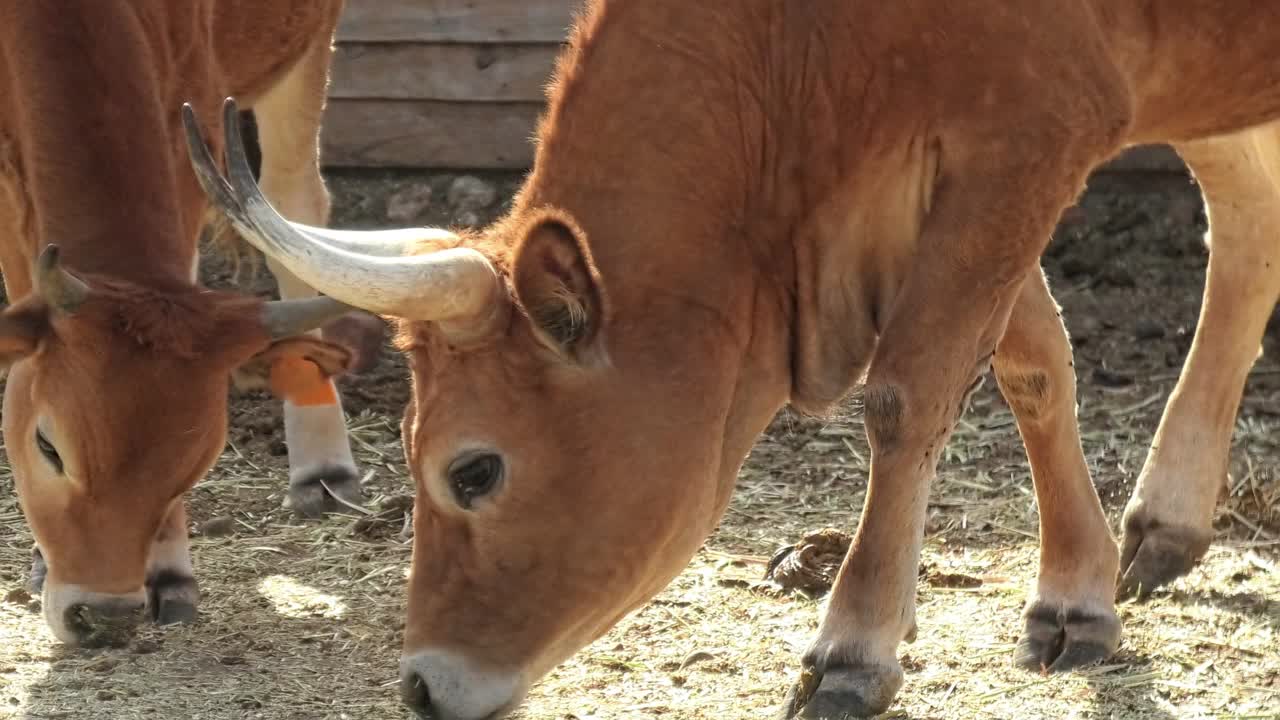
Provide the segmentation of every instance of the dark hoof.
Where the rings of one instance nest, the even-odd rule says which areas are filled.
[[[283,506],[305,517],[314,518],[328,513],[357,514],[352,505],[359,506],[363,498],[359,478],[354,468],[335,466],[329,466],[309,473],[291,484]]]
[[[344,346],[354,355],[349,372],[356,374],[366,373],[376,367],[383,347],[386,331],[386,323],[381,318],[363,311],[357,311],[346,314],[324,326],[321,332],[324,339]]]
[[[193,622],[196,618],[200,595],[196,581],[190,577],[174,573],[162,572],[152,577],[147,583],[148,603],[152,620],[159,625],[163,625]]]
[[[1063,672],[1087,666],[1110,657],[1118,649],[1122,626],[1115,612],[1103,614],[1063,608],[1056,608],[1037,601],[1024,612],[1025,630],[1015,649],[1014,664],[1023,669],[1035,672]]]
[[[1212,528],[1207,530],[1167,525],[1138,511],[1126,513],[1124,521],[1125,530],[1121,558],[1121,574],[1117,588],[1117,598],[1147,598],[1152,591],[1188,573],[1207,552],[1213,537]]]
[[[884,713],[891,705],[904,680],[902,669],[896,663],[893,667],[875,666],[835,666],[823,672],[810,668],[803,672],[800,680],[789,692],[779,719],[803,718],[807,720],[844,720],[848,718],[868,718]]]
[[[28,584],[28,589],[31,594],[37,596],[41,596],[47,573],[47,566],[39,547],[33,547],[32,554],[32,562]]]

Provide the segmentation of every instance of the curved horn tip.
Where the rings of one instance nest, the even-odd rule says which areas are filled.
[[[38,257],[37,264],[38,273],[42,275],[59,267],[61,262],[61,250],[59,245],[51,243],[45,246]]]
[[[335,319],[356,309],[331,297],[322,295],[313,298],[270,301],[264,303],[263,309],[262,322],[270,337],[275,340],[296,336],[316,329]]]
[[[37,261],[36,286],[37,291],[49,305],[63,312],[72,312],[88,298],[89,288],[87,284],[64,269],[61,265],[61,250],[57,244],[49,244],[42,251]]]

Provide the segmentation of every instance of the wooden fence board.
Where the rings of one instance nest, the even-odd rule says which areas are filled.
[[[337,33],[338,42],[397,42],[560,43],[566,38],[573,14],[580,4],[575,0],[347,0]]]
[[[467,102],[515,101],[524,102],[544,102],[544,84],[549,80],[560,45],[438,44],[347,43],[337,46],[329,97],[338,98],[439,100]]]
[[[544,107],[542,103],[461,103],[430,101],[333,100],[328,103],[322,136],[322,161],[325,165],[341,167],[374,167],[520,169],[530,167],[533,157],[533,134],[537,120]]]

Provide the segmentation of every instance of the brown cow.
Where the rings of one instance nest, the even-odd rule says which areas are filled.
[[[225,446],[227,382],[233,370],[272,376],[273,385],[288,396],[285,413],[292,471],[291,496],[301,511],[323,508],[322,479],[338,493],[355,494],[358,484],[342,413],[328,376],[348,365],[349,352],[317,338],[295,337],[350,309],[315,292],[275,265],[283,303],[208,291],[196,284],[198,230],[207,204],[186,157],[177,109],[188,96],[212,111],[228,91],[251,97],[264,147],[262,181],[277,204],[319,225],[326,221],[329,199],[317,167],[317,135],[340,0],[259,3],[204,0],[81,0],[74,2],[17,2],[0,5],[0,264],[11,305],[0,314],[0,367],[9,368],[2,429],[21,502],[39,548],[31,580],[43,589],[45,618],[57,637],[71,643],[111,639],[98,630],[131,625],[144,603],[161,623],[191,618],[198,598],[189,555],[183,493],[208,471]]]
[[[480,236],[413,236],[405,231],[322,237],[281,217],[257,191],[233,134],[228,139],[230,181],[223,181],[192,126],[193,157],[207,191],[254,244],[313,286],[353,305],[403,318],[402,343],[413,365],[414,390],[402,433],[419,494],[401,684],[406,701],[427,717],[472,720],[504,716],[534,681],[665,586],[703,542],[728,502],[740,464],[760,431],[784,402],[814,413],[828,409],[861,381],[872,456],[870,485],[860,525],[788,708],[815,717],[874,714],[887,708],[904,680],[896,647],[915,634],[915,591],[929,480],[969,392],[991,365],[1025,439],[1041,514],[1042,564],[1015,656],[1022,667],[1065,671],[1107,657],[1120,641],[1114,600],[1120,558],[1079,447],[1070,345],[1037,262],[1062,209],[1074,201],[1091,169],[1133,143],[1195,140],[1248,128],[1280,116],[1280,6],[1270,2],[1093,0],[936,2],[593,0],[558,68],[534,166],[508,217]]]

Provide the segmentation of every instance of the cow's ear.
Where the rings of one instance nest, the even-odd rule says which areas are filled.
[[[352,352],[342,345],[308,336],[297,336],[276,341],[234,370],[232,374],[237,389],[268,388],[276,395],[299,405],[324,405],[337,403],[337,398],[330,380],[348,370],[353,360]]]
[[[42,340],[51,330],[50,320],[48,307],[41,303],[23,303],[5,308],[0,312],[0,372],[7,370],[10,366],[34,353]]]
[[[529,317],[540,339],[550,347],[568,356],[591,341],[603,323],[605,304],[598,274],[579,229],[566,219],[557,217],[546,217],[528,226],[515,251],[512,270],[512,278],[516,296]]]

